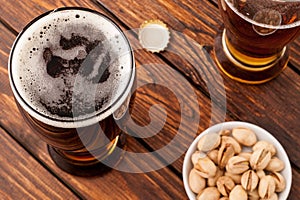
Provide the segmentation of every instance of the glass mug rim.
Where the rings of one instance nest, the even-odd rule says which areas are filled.
[[[130,94],[131,96],[131,90],[134,84],[135,74],[135,67],[134,56],[132,48],[128,39],[124,33],[121,29],[113,20],[101,13],[97,11],[88,8],[80,7],[61,7],[46,12],[36,17],[27,24],[20,32],[17,36],[12,46],[9,57],[8,65],[8,69],[10,84],[15,98],[20,106],[33,117],[37,119],[42,122],[51,126],[62,128],[77,128],[89,126],[101,121],[109,116],[115,112],[125,101]],[[82,119],[57,119],[42,113],[33,108],[33,106],[29,104],[19,92],[14,80],[14,76],[12,70],[12,62],[15,51],[16,46],[23,35],[29,27],[42,18],[52,13],[60,11],[65,11],[67,10],[74,10],[85,11],[96,14],[102,18],[110,23],[120,34],[126,43],[129,50],[130,56],[130,62],[129,66],[131,66],[130,73],[126,86],[119,96],[104,109],[95,113],[95,114]]]
[[[269,25],[261,23],[258,22],[252,19],[251,19],[238,11],[238,9],[234,7],[235,6],[231,3],[229,3],[229,0],[221,0],[221,2],[224,1],[232,11],[233,11],[240,17],[249,23],[254,25],[257,26],[264,28],[273,29],[285,29],[294,28],[300,26],[300,20],[297,21],[290,24],[282,25]],[[299,2],[300,4],[300,0],[274,0],[272,1],[283,2]]]

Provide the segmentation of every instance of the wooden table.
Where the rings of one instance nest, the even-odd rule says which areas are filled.
[[[146,139],[132,137],[128,137],[128,151],[137,152],[146,152],[158,150],[168,144],[175,136],[181,124],[184,133],[181,142],[187,146],[193,138],[211,125],[223,121],[237,120],[250,122],[259,125],[273,134],[282,144],[288,153],[293,169],[293,183],[289,199],[294,200],[300,199],[300,153],[299,149],[300,117],[300,37],[291,46],[291,58],[288,68],[278,77],[270,82],[260,85],[247,85],[238,83],[224,76],[221,82],[216,78],[216,89],[212,93],[206,81],[215,78],[208,71],[215,72],[219,70],[211,63],[207,65],[197,64],[199,57],[207,63],[211,61],[214,39],[217,33],[222,28],[222,21],[218,12],[216,0],[188,0],[184,1],[174,0],[98,0],[64,1],[54,0],[48,1],[26,0],[20,1],[0,0],[0,9],[0,122],[0,199],[179,199],[187,199],[183,186],[182,173],[183,154],[174,162],[161,169],[145,173],[130,173],[114,170],[102,176],[90,177],[78,177],[70,175],[60,170],[49,157],[45,143],[39,139],[25,123],[17,109],[9,84],[7,68],[8,57],[10,49],[16,36],[28,22],[40,14],[58,7],[67,6],[81,6],[96,10],[109,16],[120,25],[124,31],[139,28],[140,24],[146,20],[157,19],[163,20],[173,32],[169,48],[176,50],[178,54],[168,51],[157,54],[153,54],[141,49],[134,51],[138,73],[138,81],[151,84],[138,88],[133,116],[138,125],[146,125],[150,122],[149,109],[153,104],[158,104],[167,111],[167,119],[163,129],[156,135]],[[176,87],[181,93],[182,99],[187,101],[181,109],[175,93],[157,83],[163,80],[175,85],[172,70],[189,82],[197,98],[196,104],[189,99],[189,94],[181,84]],[[190,39],[198,43],[210,54],[200,55],[191,50]],[[136,32],[132,31],[127,34],[132,44],[138,45]],[[160,120],[163,112],[157,112],[153,119]],[[196,124],[193,120],[196,116],[200,116],[200,122]],[[210,97],[219,93],[220,99]],[[181,116],[185,116],[186,121],[180,121]],[[211,70],[204,70],[206,66],[211,66]],[[132,166],[141,161],[132,161]],[[152,67],[144,67],[147,63]],[[196,65],[189,61],[195,60]],[[180,33],[187,37],[180,37]],[[225,105],[222,96],[226,100]]]

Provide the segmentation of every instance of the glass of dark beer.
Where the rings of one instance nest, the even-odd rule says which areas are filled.
[[[289,55],[288,44],[298,36],[300,31],[300,0],[218,0],[219,9],[223,18],[225,27],[224,31],[216,36],[215,43],[215,55],[218,66],[226,75],[233,79],[244,83],[257,84],[263,83],[268,81],[279,75],[282,70],[287,66]]]
[[[122,157],[120,149],[125,148],[125,134],[117,124],[121,124],[122,118],[128,111],[133,99],[131,95],[135,84],[135,65],[133,53],[128,40],[119,27],[109,18],[95,11],[84,8],[67,7],[53,10],[39,16],[27,25],[17,37],[11,51],[9,61],[9,75],[12,90],[20,111],[24,118],[32,128],[48,145],[49,153],[56,164],[63,170],[72,174],[83,176],[92,175],[105,172],[118,163]]]

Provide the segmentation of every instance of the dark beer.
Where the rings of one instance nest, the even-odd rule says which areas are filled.
[[[115,150],[116,146],[123,147],[125,143],[125,137],[116,122],[127,111],[128,103],[135,80],[135,67],[134,60],[130,45],[126,37],[118,27],[108,18],[94,11],[81,8],[61,8],[44,14],[33,20],[18,36],[11,51],[9,65],[9,72],[12,89],[17,103],[23,116],[31,126],[49,146],[49,152],[56,164],[64,170],[77,175],[88,175],[100,171],[103,166],[101,162],[107,163],[111,166],[119,161],[120,156]]]
[[[264,0],[219,0],[219,8],[224,21],[225,29],[224,34],[218,36],[215,43],[217,60],[219,65],[224,72],[232,78],[244,82],[255,83],[259,83],[267,81],[278,75],[287,64],[288,60],[288,49],[286,45],[297,37],[300,31],[300,1],[286,1]]]

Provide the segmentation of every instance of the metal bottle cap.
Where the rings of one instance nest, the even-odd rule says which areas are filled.
[[[150,21],[145,21],[140,27],[139,36],[139,40],[143,48],[153,53],[157,53],[164,50],[167,46],[169,42],[170,36],[169,30],[168,29],[165,23],[164,23],[159,20],[148,20]]]

